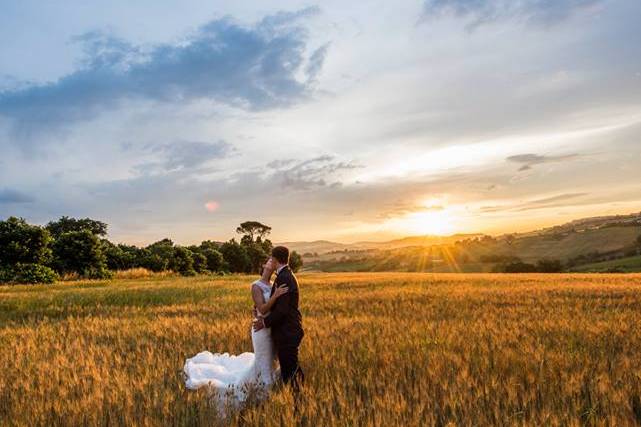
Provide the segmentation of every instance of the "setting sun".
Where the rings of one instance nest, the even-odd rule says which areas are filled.
[[[405,221],[407,222],[407,228],[412,232],[418,234],[441,235],[446,235],[453,234],[455,230],[450,214],[445,210],[441,210],[439,211],[429,211],[419,212],[408,215]]]

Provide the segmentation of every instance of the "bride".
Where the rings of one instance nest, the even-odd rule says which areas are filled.
[[[208,386],[220,392],[220,396],[232,395],[241,402],[245,397],[245,388],[250,385],[255,385],[264,391],[268,390],[273,383],[275,378],[274,363],[275,355],[270,329],[266,327],[256,332],[252,327],[251,337],[254,353],[246,352],[236,356],[225,353],[219,353],[213,354],[207,351],[200,352],[195,356],[186,360],[184,367],[186,385],[187,389],[197,389],[204,386]],[[255,308],[255,315],[263,317],[267,315],[278,297],[288,292],[288,288],[284,286],[277,288],[271,297],[271,288],[270,279],[275,267],[270,257],[263,266],[261,278],[251,284],[251,293]]]

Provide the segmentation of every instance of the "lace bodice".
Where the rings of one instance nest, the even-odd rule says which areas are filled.
[[[271,293],[271,285],[262,281],[263,280],[259,279],[252,283],[252,286],[256,285],[261,289],[264,299],[265,303],[266,302],[270,299]]]

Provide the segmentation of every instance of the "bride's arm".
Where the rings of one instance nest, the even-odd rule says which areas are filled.
[[[255,306],[259,313],[263,315],[270,311],[275,302],[277,298],[284,294],[288,292],[288,287],[284,286],[277,287],[274,293],[266,303],[264,300],[263,293],[259,286],[255,285],[252,288],[252,297]]]

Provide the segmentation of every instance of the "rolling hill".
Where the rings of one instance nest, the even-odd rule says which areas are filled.
[[[543,259],[560,260],[569,270],[584,265],[610,261],[637,255],[640,249],[636,239],[641,235],[641,213],[627,215],[594,217],[575,220],[565,224],[524,233],[506,234],[498,236],[489,236],[477,234],[445,236],[416,236],[384,242],[360,242],[348,244],[325,241],[311,242],[290,242],[286,244],[303,255],[306,269],[325,271],[415,271],[450,272],[489,272],[497,265],[517,258],[526,263],[534,263]],[[641,271],[633,261],[621,267],[625,271]],[[613,267],[595,265],[596,269]]]
[[[341,243],[324,240],[313,241],[309,242],[301,241],[278,243],[302,254],[307,254],[314,253],[321,255],[333,252],[356,251],[379,250],[392,249],[416,246],[429,246],[445,244],[451,244],[461,240],[483,236],[480,234],[456,234],[449,236],[434,236],[430,235],[422,236],[411,236],[399,239],[379,242],[371,241],[364,241],[352,243]]]

